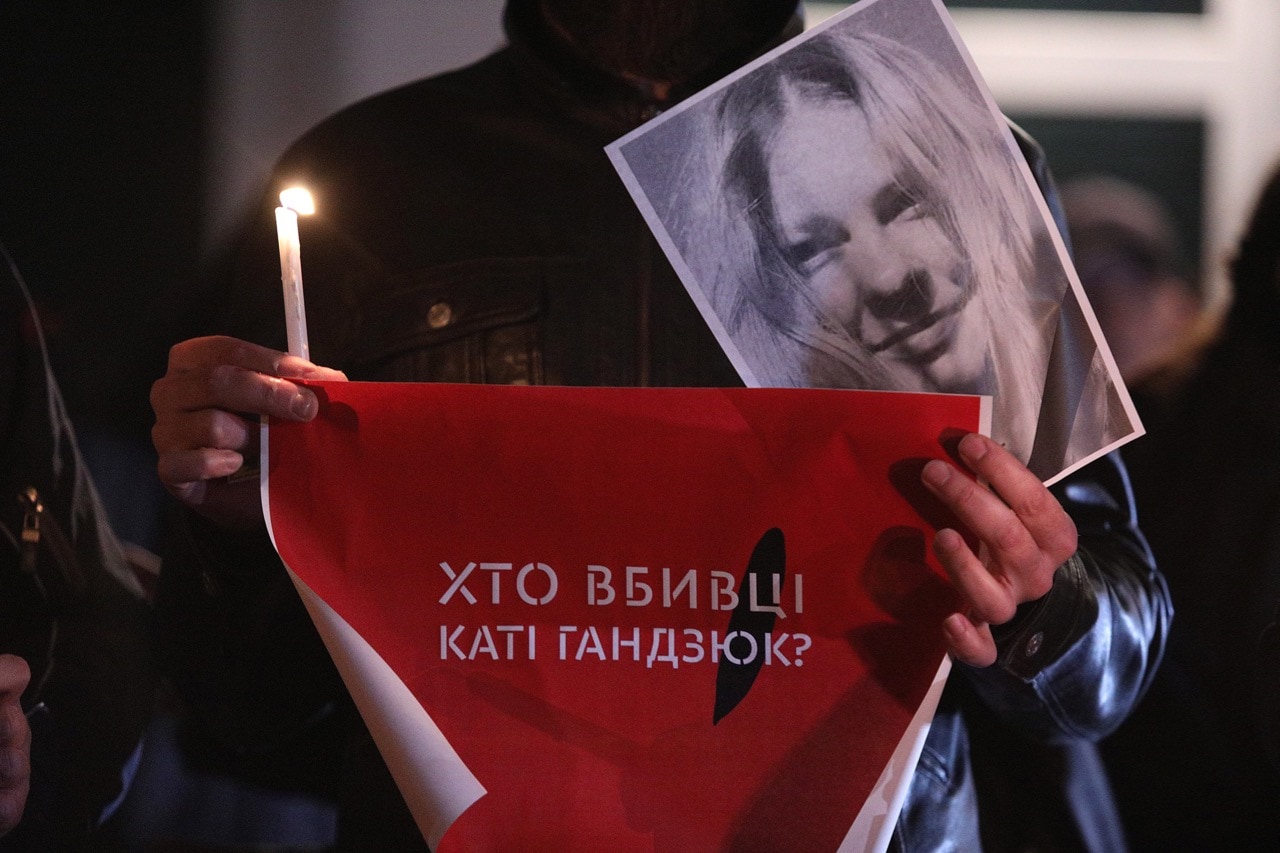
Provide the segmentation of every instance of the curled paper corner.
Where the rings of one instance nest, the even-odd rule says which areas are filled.
[[[486,792],[412,693],[368,642],[290,570],[290,576],[300,594],[418,826],[431,849],[438,849],[447,829]]]
[[[289,568],[290,577],[323,640],[425,840],[432,849],[438,849],[447,830],[471,806],[487,793],[413,694],[372,646],[344,619]],[[269,429],[265,421],[261,428],[261,497],[267,529],[274,547],[277,540],[271,523],[269,477]]]

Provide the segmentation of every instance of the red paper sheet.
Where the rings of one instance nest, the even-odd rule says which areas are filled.
[[[837,850],[934,680],[944,653],[939,622],[955,603],[927,547],[939,517],[917,484],[920,464],[945,455],[944,440],[982,427],[987,397],[870,392],[763,389],[573,389],[411,384],[325,383],[321,413],[311,424],[272,424],[265,434],[267,515],[277,548],[294,575],[364,639],[405,685],[486,793],[448,828],[438,849],[596,851]],[[450,819],[417,815],[429,839]]]

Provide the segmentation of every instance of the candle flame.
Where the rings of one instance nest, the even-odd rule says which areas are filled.
[[[308,190],[302,187],[290,187],[280,192],[280,199],[282,206],[289,208],[300,214],[306,215],[313,214],[315,210],[314,201]]]

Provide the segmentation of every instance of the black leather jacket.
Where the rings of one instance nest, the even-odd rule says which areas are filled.
[[[607,160],[603,147],[664,107],[630,85],[582,65],[542,30],[528,0],[512,0],[505,15],[511,46],[468,68],[386,93],[342,111],[296,143],[279,164],[273,191],[296,179],[310,187],[322,211],[301,225],[313,359],[363,380],[602,385],[741,385]],[[982,758],[1012,747],[1031,771],[1064,767],[1060,744],[1073,751],[1115,728],[1142,692],[1160,654],[1170,608],[1134,520],[1122,467],[1115,457],[1104,459],[1056,489],[1082,532],[1080,553],[1061,569],[1054,589],[1002,630],[1000,663],[986,670],[957,670],[946,693],[900,821],[895,843],[908,850],[978,849],[978,792],[1004,768],[984,773],[970,740],[977,719],[995,735]],[[275,749],[343,692],[296,604],[285,621],[275,612],[290,598],[277,563],[261,541],[234,542],[194,522],[164,567],[161,603],[175,678],[198,710],[246,754]],[[284,349],[271,197],[245,243],[226,332]],[[1052,833],[1062,849],[1084,844],[1073,809],[1061,807],[1061,824],[983,815],[1001,834],[986,833],[992,847],[1032,841],[1031,832]],[[1033,790],[1029,772],[982,804],[1027,811],[1010,797]],[[1063,802],[1060,775],[1043,780],[1045,814]],[[799,19],[781,17],[776,42],[799,31]],[[1104,784],[1097,808],[1083,821],[1108,820]],[[1052,761],[1026,758],[1035,749],[1059,749]],[[246,699],[275,713],[245,712]],[[363,832],[347,824],[346,841]]]

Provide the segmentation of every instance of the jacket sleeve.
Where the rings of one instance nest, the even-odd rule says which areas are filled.
[[[194,723],[183,734],[197,761],[212,769],[246,778],[259,784],[333,796],[349,734],[359,728],[358,717],[339,676],[267,536],[262,532],[232,532],[217,529],[192,512],[182,510],[170,533],[158,590],[156,628],[159,665]]]
[[[998,653],[997,663],[986,668],[959,667],[984,702],[1005,721],[1038,738],[1051,741],[1081,738],[1096,740],[1110,733],[1122,722],[1147,689],[1161,658],[1173,610],[1168,591],[1137,525],[1127,475],[1118,454],[1112,453],[1063,480],[1053,490],[1075,521],[1079,532],[1079,551],[1059,569],[1049,595],[1021,606],[1013,621],[995,629]]]

